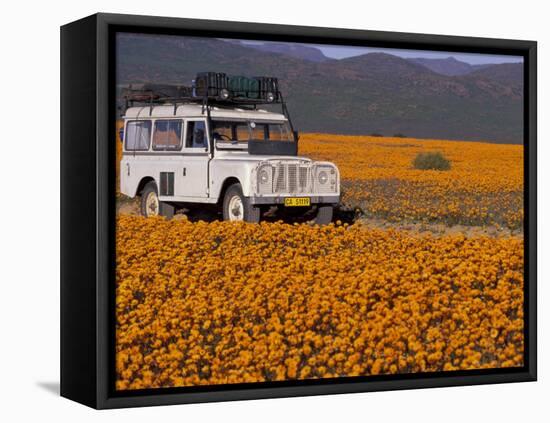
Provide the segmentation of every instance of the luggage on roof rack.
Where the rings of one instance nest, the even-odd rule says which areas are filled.
[[[127,88],[124,89],[122,93],[123,97],[128,101],[139,102],[153,102],[166,99],[179,98],[184,98],[192,96],[192,88],[188,86],[164,84],[157,84],[145,83],[143,84],[132,84]]]
[[[255,77],[259,82],[259,87],[260,97],[264,99],[269,100],[270,93],[273,96],[273,100],[269,102],[277,102],[281,101],[281,98],[278,86],[278,79],[273,77]]]
[[[206,72],[201,72],[203,73],[198,73],[194,82],[195,95],[199,97],[208,97],[223,98],[223,90],[227,91],[227,85],[228,79],[226,73]]]
[[[254,78],[250,78],[243,76],[231,76],[229,79],[228,85],[230,92],[231,98],[240,97],[255,99],[259,98],[259,85],[258,81]]]
[[[280,101],[280,96],[277,78],[269,77],[250,77],[235,75],[229,76],[224,73],[205,72],[197,74],[195,81],[195,95],[200,97],[205,96],[218,100],[238,102],[246,102],[249,100],[257,103],[262,102],[271,103]]]
[[[126,108],[137,103],[159,104],[164,103],[192,102],[196,103],[224,105],[246,105],[255,106],[260,104],[283,103],[282,96],[279,91],[277,78],[269,77],[259,77],[229,76],[225,73],[211,72],[202,72],[197,74],[192,86],[161,84],[132,84],[122,92],[123,97],[126,102]]]

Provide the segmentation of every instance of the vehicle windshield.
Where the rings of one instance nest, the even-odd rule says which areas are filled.
[[[214,141],[222,141],[234,143],[253,141],[294,141],[293,135],[288,121],[280,122],[231,121],[212,120],[212,130]]]

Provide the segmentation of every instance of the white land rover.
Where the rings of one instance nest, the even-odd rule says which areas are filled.
[[[120,191],[128,197],[141,196],[141,213],[145,216],[161,215],[171,217],[177,207],[191,203],[216,204],[222,208],[224,220],[241,220],[258,223],[263,212],[274,207],[300,214],[312,213],[316,224],[327,224],[332,220],[333,208],[340,200],[340,178],[338,169],[333,163],[316,161],[297,155],[298,136],[294,129],[275,78],[255,78],[231,77],[218,73],[199,73],[192,88],[180,87],[173,88],[146,86],[127,90],[125,96],[127,104],[124,115],[123,152],[120,164]],[[281,104],[282,113],[263,110],[256,107],[262,104]]]

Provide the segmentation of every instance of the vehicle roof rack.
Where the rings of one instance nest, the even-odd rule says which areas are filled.
[[[134,106],[136,103],[150,105],[156,104],[195,103],[229,107],[234,106],[255,106],[265,104],[278,104],[283,103],[283,98],[278,88],[278,78],[266,77],[260,77],[228,76],[224,73],[204,72],[199,73],[191,86],[163,84],[133,84],[123,90],[122,96],[125,101],[126,108]]]
[[[293,131],[294,131],[287,107],[278,86],[278,79],[273,77],[259,77],[229,76],[225,73],[207,72],[200,72],[190,86],[165,84],[133,84],[123,90],[122,95],[125,102],[125,110],[136,105],[150,106],[159,105],[173,105],[175,115],[178,104],[202,104],[202,113],[206,112],[209,118],[211,106],[224,107],[237,107],[252,110],[256,109],[258,105],[264,105],[281,104],[282,113],[288,120]]]

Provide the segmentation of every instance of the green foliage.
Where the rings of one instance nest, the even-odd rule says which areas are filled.
[[[439,152],[427,152],[423,153],[419,153],[415,158],[413,162],[413,166],[415,169],[426,170],[450,170],[451,166],[451,162],[446,158]]]

